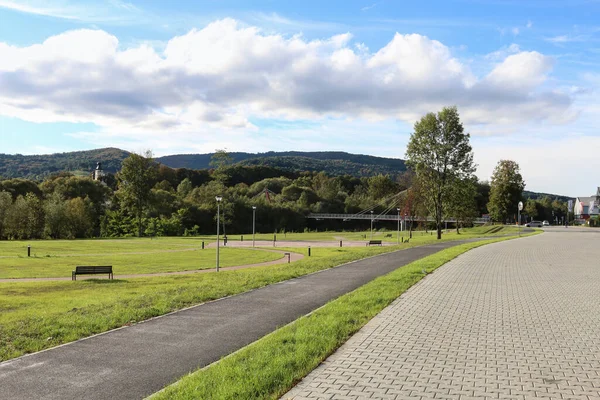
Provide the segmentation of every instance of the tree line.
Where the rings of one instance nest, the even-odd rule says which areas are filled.
[[[254,166],[232,165],[232,158],[224,151],[217,151],[211,160],[211,169],[199,170],[169,168],[156,162],[151,153],[128,155],[117,174],[106,174],[100,182],[88,176],[75,176],[69,173],[59,173],[38,181],[23,179],[0,180],[0,239],[82,238],[93,237],[164,236],[212,234],[216,231],[216,196],[222,196],[222,231],[226,234],[249,233],[252,226],[252,206],[256,207],[256,232],[301,231],[319,229],[363,230],[368,228],[369,220],[337,220],[319,221],[305,218],[310,213],[329,213],[354,214],[368,209],[374,211],[374,215],[384,212],[406,216],[434,216],[436,222],[423,227],[436,229],[440,238],[443,218],[448,217],[458,218],[457,228],[471,224],[473,218],[489,214],[494,221],[515,223],[516,205],[521,200],[525,184],[516,163],[508,160],[500,161],[489,183],[478,181],[474,175],[475,168],[468,133],[464,133],[456,108],[446,108],[440,112],[428,114],[416,123],[407,151],[409,170],[395,176],[379,174],[370,177],[330,176],[323,172],[295,172],[262,165]],[[566,207],[557,200],[544,198],[525,202],[528,215],[550,220],[552,215],[560,218]],[[395,229],[395,222],[376,222],[376,227]]]

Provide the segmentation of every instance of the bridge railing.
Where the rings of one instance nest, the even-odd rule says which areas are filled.
[[[417,217],[419,216],[411,217],[409,216],[405,217],[391,214],[382,215],[360,214],[346,214],[324,213],[311,213],[306,217],[313,219],[331,219],[354,220],[369,220],[373,219],[375,221],[379,220],[394,221],[398,221],[399,218],[402,221],[414,221],[423,222],[421,221],[435,222],[434,217]],[[471,221],[476,224],[482,224],[490,222],[490,218],[475,218]],[[456,218],[452,218],[448,217],[443,219],[443,222],[448,222],[453,223],[457,222]]]

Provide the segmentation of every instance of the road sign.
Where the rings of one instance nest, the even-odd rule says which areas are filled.
[[[518,204],[518,210],[521,211],[523,210],[523,203],[521,200]]]

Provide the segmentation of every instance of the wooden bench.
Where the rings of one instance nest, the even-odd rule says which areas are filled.
[[[377,245],[381,246],[382,244],[382,240],[370,240],[366,245],[366,246]]]
[[[76,280],[76,275],[102,274],[108,274],[109,279],[113,279],[113,271],[112,266],[76,266],[76,269],[72,273],[72,280]]]

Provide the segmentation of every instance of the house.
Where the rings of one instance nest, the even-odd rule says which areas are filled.
[[[598,187],[596,194],[589,197],[577,197],[574,202],[574,208],[573,210],[575,219],[587,221],[591,217],[598,216],[600,213],[599,207],[600,205],[600,187]]]

